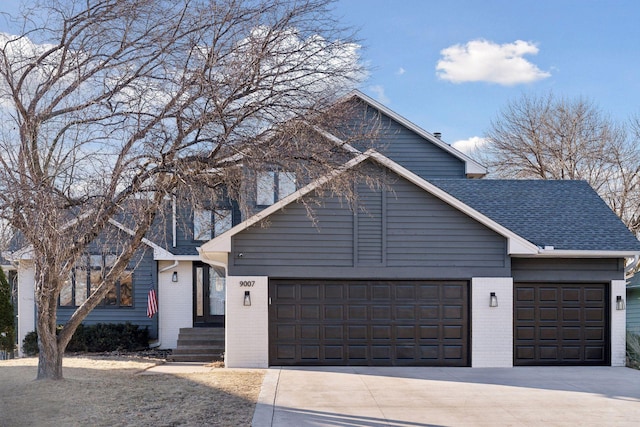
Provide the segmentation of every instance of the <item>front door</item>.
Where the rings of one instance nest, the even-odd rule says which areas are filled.
[[[224,326],[225,304],[225,273],[223,268],[215,267],[202,263],[194,263],[193,271],[194,321],[194,326]]]

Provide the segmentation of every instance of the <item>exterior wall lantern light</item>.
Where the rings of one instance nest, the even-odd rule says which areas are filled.
[[[178,275],[177,271],[174,271],[172,275],[172,282],[178,282]]]
[[[616,310],[625,310],[625,302],[622,298],[622,296],[616,296]]]
[[[490,295],[489,307],[497,307],[498,305],[498,300],[495,292],[491,292]]]
[[[246,306],[251,306],[251,302],[250,291],[246,291],[244,292],[244,296],[243,305]]]

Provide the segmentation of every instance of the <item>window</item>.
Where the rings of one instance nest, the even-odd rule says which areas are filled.
[[[106,273],[113,265],[116,259],[115,255],[107,254],[93,255],[83,256],[73,269],[71,275],[66,281],[61,291],[59,301],[60,306],[79,306],[84,303],[90,294],[102,281]],[[126,269],[116,282],[115,287],[109,291],[102,302],[101,306],[120,307],[133,307],[133,270]]]
[[[280,200],[296,191],[296,176],[294,172],[272,171],[258,173],[256,183],[256,204],[268,206]]]
[[[194,240],[203,241],[207,241],[229,230],[232,226],[232,209],[221,208],[214,211],[206,209],[196,209],[194,212],[193,231],[194,235]]]

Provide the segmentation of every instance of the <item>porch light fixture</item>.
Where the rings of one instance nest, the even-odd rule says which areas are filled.
[[[244,296],[243,305],[246,306],[251,306],[251,302],[250,291],[246,291],[244,292]]]
[[[489,306],[492,307],[497,307],[498,305],[498,300],[495,292],[491,292],[490,295],[490,299]]]
[[[177,271],[174,271],[172,275],[172,282],[178,282],[178,275]]]
[[[622,298],[622,296],[616,296],[616,310],[625,310],[625,302]]]

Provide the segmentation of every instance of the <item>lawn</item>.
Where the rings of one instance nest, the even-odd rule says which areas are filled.
[[[35,381],[37,370],[37,358],[28,358],[0,361],[0,427],[36,426],[249,426],[252,418],[264,374],[262,370],[238,370],[212,367],[205,372],[178,374],[151,374],[146,370],[160,362],[152,359],[132,358],[78,357],[65,357],[63,365],[65,379],[61,381]]]

